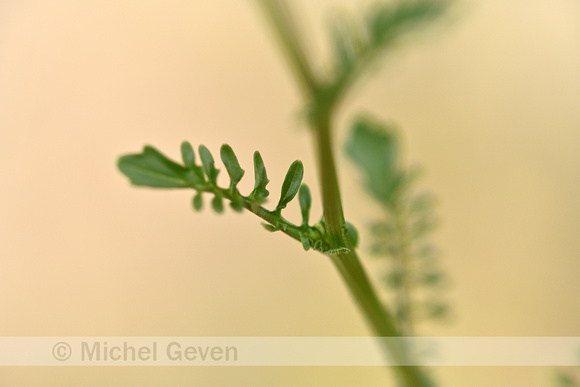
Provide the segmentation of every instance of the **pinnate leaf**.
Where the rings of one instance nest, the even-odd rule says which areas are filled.
[[[310,215],[311,203],[312,201],[310,191],[306,184],[302,184],[299,190],[299,201],[301,209],[302,219],[302,225],[308,225]]]
[[[253,190],[250,195],[251,199],[259,203],[263,202],[269,194],[269,191],[265,188],[269,182],[266,171],[264,163],[260,154],[257,150],[254,154],[255,185]]]
[[[198,192],[194,197],[192,201],[193,208],[197,211],[199,211],[201,210],[203,206],[203,202],[202,193],[200,192]]]
[[[213,157],[210,151],[203,145],[199,145],[199,154],[202,161],[204,171],[206,174],[210,182],[215,185],[217,182],[217,178],[219,171],[215,167],[215,162]]]
[[[240,166],[237,158],[234,152],[230,146],[226,144],[223,144],[220,150],[220,155],[223,162],[230,177],[232,191],[236,186],[240,182],[245,172]]]
[[[356,121],[353,127],[351,136],[346,146],[346,153],[355,163],[361,170],[365,178],[365,184],[370,193],[383,203],[387,203],[390,201],[399,181],[398,177],[397,164],[398,145],[396,137],[392,129],[365,118],[361,118]]]
[[[275,211],[279,212],[287,206],[287,205],[297,194],[302,181],[304,170],[303,165],[301,161],[297,160],[298,161],[293,162],[289,169],[287,173],[281,189],[281,196],[278,204]]]
[[[216,194],[213,199],[212,202],[212,207],[216,213],[220,214],[224,212],[223,200],[222,196]]]
[[[187,169],[171,160],[154,148],[150,146],[145,146],[141,154],[131,154],[120,157],[117,164],[121,172],[127,176],[133,185],[163,188],[183,188],[189,186],[187,175]]]

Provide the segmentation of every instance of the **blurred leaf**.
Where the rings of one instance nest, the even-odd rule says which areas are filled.
[[[424,243],[424,244],[418,246],[415,250],[415,256],[416,256],[421,259],[426,260],[434,260],[440,257],[441,254],[439,250],[433,245],[428,243]]]
[[[350,138],[346,145],[346,153],[355,163],[360,169],[365,179],[364,184],[373,196],[383,203],[389,202],[398,182],[397,164],[398,150],[398,146],[396,137],[392,129],[374,122],[367,118],[359,118],[355,123],[352,129]]]
[[[302,184],[299,191],[299,201],[301,209],[302,219],[302,225],[308,225],[310,215],[311,203],[311,196],[309,188],[306,184]]]
[[[367,28],[373,45],[378,46],[384,46],[408,31],[414,29],[419,25],[434,19],[445,11],[449,2],[440,0],[410,0],[412,1],[384,2],[377,3],[371,10],[367,18]]]
[[[197,211],[199,211],[201,210],[203,206],[203,201],[202,194],[203,193],[199,192],[194,196],[192,203],[193,204],[193,208]]]
[[[223,162],[230,177],[231,183],[230,187],[233,191],[242,178],[245,172],[240,166],[237,158],[234,152],[230,146],[226,144],[223,144],[220,150],[220,155]]]
[[[216,194],[213,199],[212,202],[212,206],[215,212],[219,214],[223,213],[224,209],[223,203],[223,199],[221,195]]]
[[[213,185],[217,185],[217,177],[220,171],[216,169],[214,159],[210,151],[204,145],[200,145],[198,150],[200,155],[201,161],[202,159],[203,168],[209,180]]]
[[[127,176],[133,185],[161,188],[182,188],[190,186],[187,175],[187,170],[182,166],[169,159],[164,155],[151,146],[145,146],[142,153],[138,154],[131,154],[120,157],[117,164],[121,172]]]
[[[203,173],[203,169],[195,163],[195,156],[194,151],[190,143],[186,141],[181,144],[181,153],[183,162],[185,166],[188,171],[188,178],[195,184],[201,184],[205,183],[205,178]]]
[[[555,378],[555,383],[557,387],[578,387],[579,385],[575,379],[570,375],[563,371],[560,371],[556,373]]]
[[[363,45],[362,40],[355,28],[351,27],[351,23],[346,20],[346,16],[334,21],[331,25],[331,33],[334,49],[336,63],[341,73],[346,73],[352,70],[359,54],[359,52]]]
[[[448,305],[440,301],[430,300],[432,301],[427,301],[424,305],[426,314],[428,318],[435,319],[442,319],[448,317],[450,311]]]
[[[442,285],[445,279],[445,275],[443,273],[439,272],[427,272],[429,273],[424,273],[421,275],[419,280],[421,285],[430,287],[434,287]]]
[[[285,208],[288,203],[295,197],[301,184],[303,176],[304,170],[303,165],[301,161],[297,160],[298,161],[293,162],[288,171],[282,186],[280,199],[276,209],[278,213]]]
[[[264,164],[260,154],[257,150],[254,154],[254,160],[255,182],[254,188],[249,197],[254,201],[261,203],[268,197],[269,191],[265,188],[269,182]]]
[[[239,213],[243,212],[244,208],[244,202],[241,196],[237,195],[235,195],[233,199],[230,203],[230,207],[235,211]]]
[[[371,246],[370,252],[372,255],[376,255],[381,256],[386,254],[387,249],[385,243],[382,241],[376,241],[378,242],[374,242]]]
[[[438,223],[433,217],[424,216],[420,218],[414,222],[410,225],[410,234],[411,238],[415,239],[423,237],[426,234],[430,232],[437,227]]]
[[[409,207],[409,213],[413,214],[420,212],[428,211],[433,209],[436,203],[436,199],[435,199],[434,195],[426,192],[420,194],[416,195],[410,200]]]
[[[359,242],[359,234],[357,230],[354,225],[349,222],[346,222],[345,224],[347,232],[347,234],[350,240],[354,247],[357,247]]]
[[[181,145],[181,151],[182,159],[186,168],[190,169],[194,169],[196,167],[195,160],[195,156],[194,151],[190,143],[186,141],[184,141]]]
[[[397,271],[391,271],[383,276],[383,282],[384,282],[386,286],[392,289],[397,289],[401,287],[403,279],[403,275],[401,272]]]

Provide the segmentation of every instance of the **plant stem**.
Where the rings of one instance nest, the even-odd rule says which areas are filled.
[[[313,130],[321,184],[323,211],[331,249],[347,247],[347,249],[338,254],[330,255],[331,259],[347,286],[352,296],[376,335],[383,337],[400,337],[400,332],[392,316],[381,303],[358,257],[350,240],[345,235],[345,222],[336,169],[331,134],[331,123],[337,100],[319,78],[315,76],[305,55],[305,51],[298,37],[297,25],[291,20],[288,5],[284,0],[259,0],[272,25],[284,52],[305,95],[306,101],[310,108],[311,117],[310,124]],[[393,366],[400,383],[403,387],[419,387],[434,386],[418,366]],[[397,364],[411,364],[405,347],[391,345],[384,349]]]
[[[335,255],[331,255],[333,263],[348,287],[350,292],[372,328],[376,335],[382,337],[389,337],[402,336],[391,315],[384,307],[380,301],[352,245],[349,240],[345,240],[343,230],[345,224],[331,141],[330,118],[325,118],[319,126],[315,128],[316,144],[322,190],[322,199],[325,221],[330,238],[331,248],[346,246],[350,251]],[[419,387],[429,385],[426,377],[418,367],[406,366],[395,366],[394,368],[403,386],[410,387]],[[389,347],[385,349],[397,364],[409,364],[410,358],[403,347],[396,348]]]

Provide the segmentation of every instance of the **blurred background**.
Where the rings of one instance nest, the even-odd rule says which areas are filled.
[[[249,1],[74,1],[2,0],[0,10],[0,336],[357,336],[370,334],[330,261],[320,254],[305,253],[300,245],[282,234],[268,234],[251,214],[192,212],[189,192],[167,192],[132,188],[115,167],[117,157],[150,143],[177,159],[181,140],[206,144],[216,155],[222,142],[232,145],[248,175],[239,188],[246,194],[252,186],[252,152],[260,149],[268,170],[274,202],[290,162],[300,158],[305,164],[305,181],[319,194],[311,137],[302,122],[301,96],[256,3]],[[422,334],[449,336],[580,336],[580,108],[580,2],[569,0],[493,1],[465,1],[447,22],[394,51],[356,91],[341,114],[335,145],[341,149],[351,114],[365,110],[403,129],[407,160],[427,168],[423,184],[437,194],[442,225],[434,238],[445,254],[442,265],[454,281],[448,295],[455,313],[446,324],[426,326]],[[386,370],[374,367],[265,368],[144,368],[6,368],[0,368],[0,384],[4,386],[157,386],[388,386]],[[449,368],[435,369],[442,386],[549,386],[552,368]],[[315,2],[297,1],[313,54],[323,63],[326,26],[332,9],[358,10],[364,1],[320,0]],[[362,230],[377,211],[360,187],[355,169],[342,157],[338,162],[347,218]],[[287,217],[298,220],[298,209],[290,205]],[[314,217],[320,217],[319,200],[314,200]],[[367,260],[373,277],[380,275]]]

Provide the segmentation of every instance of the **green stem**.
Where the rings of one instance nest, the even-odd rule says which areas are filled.
[[[383,337],[393,337],[400,336],[400,332],[393,318],[380,301],[350,241],[344,236],[345,222],[336,169],[331,136],[331,124],[336,98],[329,98],[329,89],[324,87],[322,82],[315,77],[299,40],[296,25],[290,22],[289,13],[282,12],[284,0],[260,0],[272,25],[305,95],[307,102],[311,109],[311,125],[314,131],[317,157],[321,184],[323,211],[331,249],[346,247],[340,254],[330,255],[333,263],[346,284],[352,296],[376,335]],[[413,366],[394,366],[400,385],[406,387],[423,387],[432,385],[420,368]],[[409,359],[405,348],[392,345],[384,349],[398,364],[408,364]]]
[[[299,30],[296,25],[290,8],[284,0],[258,0],[259,5],[262,7],[279,41],[284,53],[294,72],[298,75],[298,79],[304,92],[308,93],[312,93],[316,87],[316,83],[312,68],[307,58],[300,39]]]
[[[345,224],[331,141],[330,119],[326,118],[315,130],[317,152],[322,190],[322,201],[325,220],[331,248],[347,247],[349,251],[331,257],[334,264],[348,287],[350,292],[376,335],[382,337],[391,337],[402,336],[390,313],[386,310],[380,301],[350,241],[345,240],[343,231]],[[420,387],[429,385],[425,376],[418,367],[406,366],[395,366],[394,368],[403,386],[410,387]],[[410,360],[404,348],[395,348],[389,347],[385,349],[398,364],[407,364]]]

